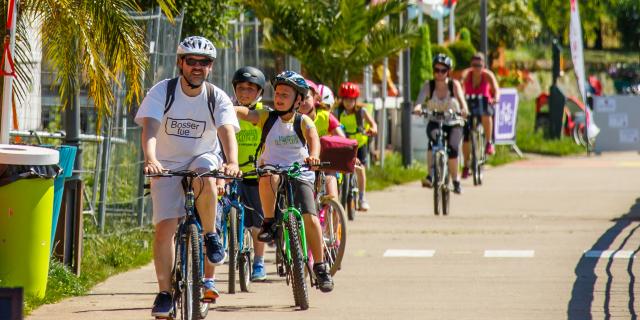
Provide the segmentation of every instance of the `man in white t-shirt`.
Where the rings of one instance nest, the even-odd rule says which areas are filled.
[[[183,39],[177,50],[177,64],[181,75],[178,79],[160,81],[146,95],[135,118],[136,123],[142,126],[142,141],[145,158],[144,171],[149,174],[160,173],[164,170],[192,170],[204,172],[221,168],[227,176],[240,175],[237,159],[238,150],[235,135],[240,129],[234,108],[228,96],[220,89],[205,81],[212,69],[213,62],[216,57],[216,49],[207,38],[194,36]],[[153,205],[153,222],[155,226],[154,261],[160,293],[156,297],[152,311],[152,317],[168,317],[173,309],[173,298],[171,294],[171,279],[174,249],[173,237],[180,217],[184,215],[184,196],[180,177],[152,178],[151,183],[151,193]],[[196,199],[196,207],[201,219],[207,258],[212,263],[205,263],[204,300],[213,301],[219,296],[214,283],[214,264],[222,264],[226,256],[215,227],[217,190],[215,178],[204,178],[202,183],[193,183]],[[221,150],[225,151],[226,165],[219,155]]]

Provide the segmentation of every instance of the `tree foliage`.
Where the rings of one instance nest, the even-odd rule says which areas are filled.
[[[184,17],[182,31],[183,37],[197,35],[203,36],[211,40],[217,46],[229,46],[224,42],[229,31],[230,21],[238,17],[240,0],[177,0],[177,7],[184,10]]]
[[[366,65],[373,64],[392,54],[410,46],[418,37],[414,26],[400,26],[396,23],[385,22],[385,16],[398,15],[406,11],[407,2],[400,0],[390,0],[370,7],[365,0],[336,0],[314,1],[282,0],[244,0],[244,5],[252,10],[263,23],[266,47],[276,52],[287,54],[295,57],[300,61],[311,78],[328,84],[335,90],[346,75],[360,74]]]
[[[488,14],[487,19],[489,44],[491,48],[495,48],[501,44],[511,48],[515,47],[533,40],[537,37],[540,31],[540,21],[533,11],[529,8],[527,0],[492,0],[488,2]],[[480,8],[479,0],[459,0],[455,10],[456,14],[456,24],[459,28],[465,27],[470,29],[474,46],[480,47],[480,18],[479,14]]]
[[[128,14],[141,9],[135,0],[104,0],[100,1],[86,0],[64,1],[23,0],[19,2],[21,10],[17,18],[16,41],[17,71],[16,86],[18,97],[28,94],[27,90],[32,84],[29,66],[31,53],[27,28],[29,22],[41,21],[40,33],[44,60],[48,61],[56,72],[56,81],[63,107],[67,105],[74,88],[84,85],[98,112],[98,121],[103,115],[112,113],[110,107],[115,103],[113,89],[114,85],[127,87],[126,103],[130,104],[140,99],[142,92],[142,80],[147,61],[143,30]],[[158,4],[170,15],[175,11],[174,0],[157,0]],[[6,10],[0,10],[0,21],[6,21]],[[9,1],[2,0],[5,9]],[[124,83],[120,79],[120,75],[124,75]]]

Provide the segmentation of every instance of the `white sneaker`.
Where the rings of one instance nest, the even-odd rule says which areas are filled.
[[[366,199],[362,199],[361,201],[360,199],[360,210],[363,211],[368,211],[370,209],[370,205],[368,203]]]

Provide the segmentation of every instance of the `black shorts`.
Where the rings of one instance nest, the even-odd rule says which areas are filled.
[[[244,179],[238,183],[238,190],[241,202],[244,206],[245,215],[244,220],[244,225],[247,229],[252,227],[259,228],[262,224],[264,218],[259,195],[259,185],[257,179]]]
[[[317,215],[317,210],[315,200],[314,191],[314,187],[313,182],[302,180],[295,179],[292,180],[294,196],[294,206],[300,210],[301,214],[306,214]]]
[[[468,108],[472,114],[480,113],[483,116],[493,116],[495,112],[493,105],[489,103],[488,97],[487,99],[486,97],[479,101],[476,99],[467,99]],[[481,110],[474,110],[477,108],[481,108]]]
[[[368,165],[367,164],[367,160],[369,151],[369,148],[368,143],[365,143],[364,145],[358,148],[357,153],[357,157],[364,166]]]

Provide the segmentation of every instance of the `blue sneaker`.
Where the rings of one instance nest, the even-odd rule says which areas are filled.
[[[213,280],[205,280],[203,283],[204,291],[204,295],[203,300],[208,303],[215,302],[215,301],[220,295],[218,291],[215,286],[215,281]]]
[[[220,240],[218,234],[210,232],[205,235],[204,240],[206,248],[206,255],[210,262],[216,265],[222,265],[226,257],[226,253]]]
[[[162,291],[156,296],[151,313],[152,317],[161,317],[168,318],[173,311],[174,304],[172,297],[170,293],[166,291]]]
[[[267,278],[266,271],[264,267],[264,263],[254,263],[252,272],[251,279],[252,282],[261,281],[265,281]]]

